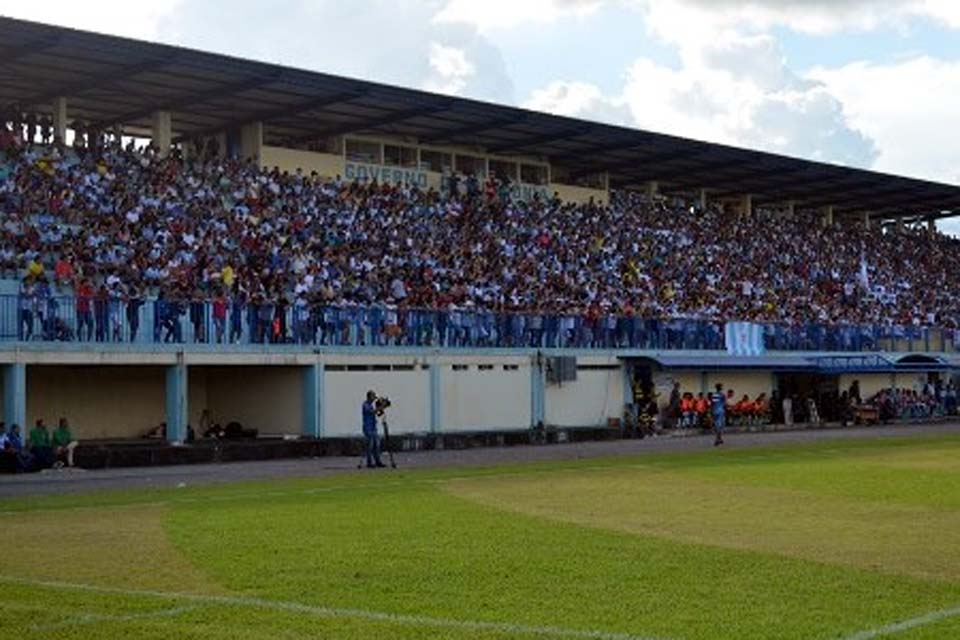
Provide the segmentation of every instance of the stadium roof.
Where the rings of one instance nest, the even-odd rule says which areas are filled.
[[[255,121],[263,121],[265,144],[283,145],[347,133],[382,134],[415,137],[421,142],[483,147],[490,154],[541,156],[577,175],[608,170],[612,187],[637,186],[655,180],[664,192],[707,189],[713,198],[752,194],[755,203],[795,201],[798,207],[834,206],[835,213],[870,211],[875,218],[898,216],[916,220],[960,214],[960,187],[787,157],[471,100],[441,95],[187,49],[0,17],[0,105],[15,104],[48,112],[55,97],[66,96],[71,120],[77,118],[106,127],[118,123],[148,131],[154,110],[171,111],[175,135],[180,139],[204,136]]]

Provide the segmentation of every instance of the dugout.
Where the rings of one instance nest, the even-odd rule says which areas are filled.
[[[25,435],[38,418],[43,418],[51,430],[61,416],[69,420],[74,435],[81,440],[105,440],[140,439],[150,430],[165,421],[165,368],[161,366],[139,365],[64,365],[32,364],[26,367],[26,424],[20,426]]]
[[[188,422],[194,429],[198,437],[202,437],[207,429],[216,424],[223,426],[236,422],[252,436],[254,430],[258,437],[300,436],[304,432],[305,388],[306,367],[290,365],[244,365],[190,365],[188,376]]]

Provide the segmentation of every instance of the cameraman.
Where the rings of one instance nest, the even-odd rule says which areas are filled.
[[[377,426],[377,418],[383,414],[383,409],[377,406],[377,397],[374,391],[371,390],[366,393],[366,400],[362,406],[362,429],[365,442],[366,468],[385,467],[380,458],[380,444]]]

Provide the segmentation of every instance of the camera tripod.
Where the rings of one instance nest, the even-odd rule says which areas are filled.
[[[383,430],[383,437],[381,449],[384,454],[385,452],[389,459],[390,467],[396,469],[397,465],[395,461],[390,442],[389,426],[385,418],[381,418],[381,422]],[[366,459],[365,452],[363,453],[357,468],[360,469],[365,466]]]

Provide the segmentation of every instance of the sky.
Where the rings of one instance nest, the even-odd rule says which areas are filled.
[[[268,3],[249,0],[109,0],[24,2],[0,0],[0,14],[200,49],[701,139],[960,185],[960,0],[275,0]],[[960,234],[960,219],[942,222],[942,230]]]

